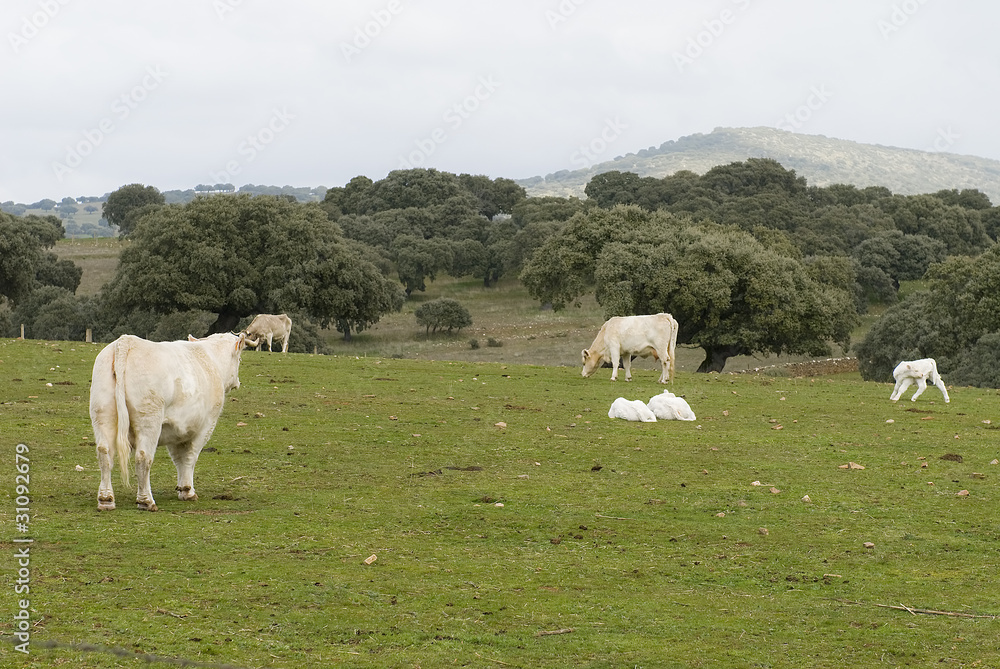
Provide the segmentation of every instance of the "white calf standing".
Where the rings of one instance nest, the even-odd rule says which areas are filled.
[[[895,387],[890,398],[893,401],[897,401],[905,390],[915,382],[918,390],[911,396],[911,401],[916,401],[917,397],[923,393],[929,381],[937,387],[942,393],[946,403],[951,402],[945,385],[937,369],[936,362],[933,358],[926,358],[921,360],[900,362],[893,371],[893,376],[895,380]]]

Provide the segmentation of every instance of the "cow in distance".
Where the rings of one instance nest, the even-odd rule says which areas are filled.
[[[676,343],[678,327],[677,321],[667,312],[653,315],[614,317],[606,321],[602,326],[590,347],[582,351],[583,377],[589,377],[605,362],[610,362],[613,368],[611,381],[617,380],[619,360],[621,360],[625,373],[625,381],[631,381],[631,356],[650,357],[660,361],[662,369],[659,382],[666,383],[674,377]]]
[[[258,314],[243,332],[247,335],[247,345],[259,350],[262,346],[264,338],[266,339],[269,353],[272,351],[272,340],[279,340],[282,344],[282,353],[287,353],[289,340],[292,324],[290,317],[285,314],[276,315],[266,314]]]

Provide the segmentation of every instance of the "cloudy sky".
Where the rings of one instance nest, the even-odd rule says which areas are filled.
[[[350,2],[235,0],[7,0],[1,21],[0,76],[5,94],[0,109],[0,201],[23,202],[102,194],[136,181],[165,190],[220,183],[337,187],[360,173],[377,180],[397,168],[419,166],[498,177],[522,178],[575,168],[718,127],[768,126],[862,142],[1000,158],[1000,134],[996,130],[1000,84],[1000,3],[984,0],[704,0],[700,1],[640,0],[369,0]]]

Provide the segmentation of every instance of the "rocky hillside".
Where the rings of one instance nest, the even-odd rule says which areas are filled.
[[[586,184],[595,174],[614,170],[632,172],[645,176],[663,177],[680,170],[689,170],[701,175],[713,166],[758,157],[771,158],[805,178],[810,185],[824,186],[836,183],[846,183],[862,187],[875,185],[888,187],[893,193],[912,194],[933,192],[943,189],[975,188],[987,194],[994,204],[1000,204],[1000,161],[972,156],[898,148],[802,134],[766,127],[750,128],[718,128],[708,134],[695,134],[594,165],[588,169],[566,170],[540,177],[518,180],[531,196],[553,195],[583,197]]]

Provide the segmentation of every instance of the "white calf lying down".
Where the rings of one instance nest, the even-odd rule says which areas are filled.
[[[648,407],[659,420],[673,420],[692,421],[696,420],[695,414],[684,398],[676,396],[667,389],[660,394],[652,397],[648,403]]]
[[[919,359],[921,360],[900,362],[894,370],[895,387],[890,398],[893,401],[897,401],[906,389],[915,382],[918,390],[911,396],[911,401],[916,401],[917,397],[925,391],[928,380],[942,392],[946,403],[951,402],[943,380],[937,370],[936,361],[932,358]]]
[[[656,422],[656,417],[652,411],[640,400],[628,400],[623,397],[618,397],[612,404],[608,414],[609,418],[621,418],[629,421],[644,422]]]

